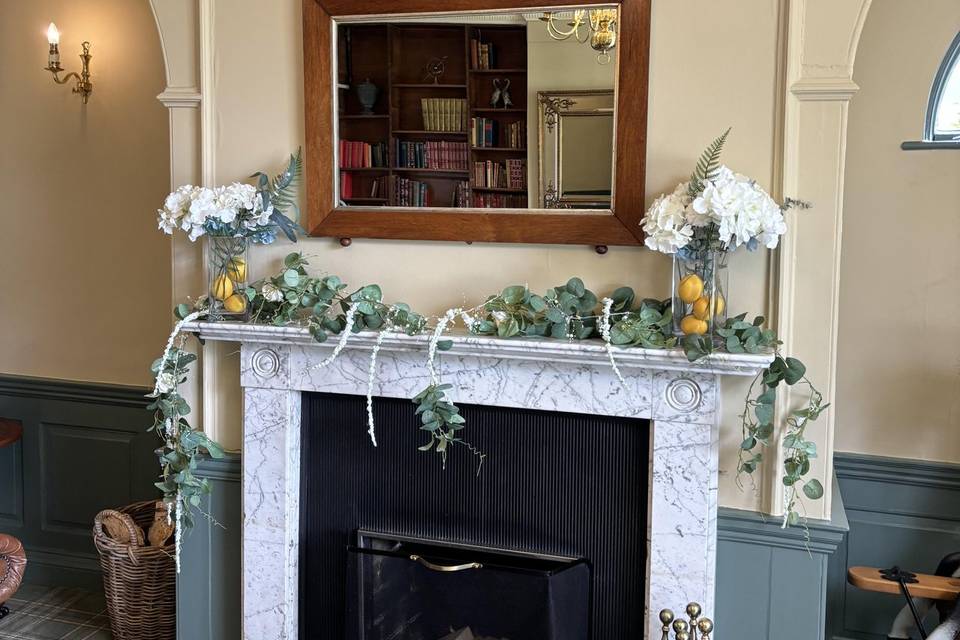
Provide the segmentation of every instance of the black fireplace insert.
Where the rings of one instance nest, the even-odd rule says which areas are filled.
[[[359,531],[357,544],[349,548],[347,640],[582,640],[589,636],[590,568],[583,560],[503,551],[405,539]]]
[[[650,429],[647,420],[465,404],[460,407],[469,427],[462,434],[487,455],[478,471],[479,460],[464,446],[453,447],[444,469],[439,455],[417,451],[426,439],[413,404],[408,399],[374,399],[378,446],[373,447],[367,435],[366,401],[363,396],[305,393],[302,402],[299,638],[303,640],[385,639],[462,640],[551,640],[570,637],[579,640],[618,640],[643,636],[646,580]],[[530,607],[539,614],[529,624],[559,627],[568,607],[544,612],[545,603],[568,602],[560,595],[569,580],[580,590],[584,579],[589,587],[585,616],[588,631],[565,637],[560,631],[520,633],[499,623],[503,607],[518,618]],[[424,635],[375,635],[403,617],[424,619]],[[411,554],[435,565],[483,564],[484,570],[433,572]],[[389,541],[375,544],[356,532],[376,532]],[[396,599],[400,596],[447,604],[439,608],[423,606],[425,602]],[[473,618],[471,605],[490,615]],[[511,588],[508,577],[524,585]],[[575,618],[584,618],[583,605]]]

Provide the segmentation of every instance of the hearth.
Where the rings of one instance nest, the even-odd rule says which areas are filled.
[[[301,638],[328,640],[436,640],[469,627],[473,635],[516,640],[573,640],[627,638],[643,627],[647,561],[646,548],[650,436],[648,420],[461,404],[473,444],[487,454],[482,465],[465,447],[454,448],[444,470],[439,455],[417,451],[424,437],[409,400],[377,398],[374,403],[379,445],[374,449],[363,428],[366,406],[364,397],[307,393],[302,397],[301,524]],[[437,576],[425,563],[440,566],[481,564],[484,568]],[[507,622],[522,622],[522,611],[532,611],[532,618],[515,627]],[[439,610],[423,607],[437,597]]]
[[[358,532],[357,544],[349,549],[346,640],[389,640],[402,638],[408,640],[582,640],[589,637],[591,570],[584,560],[518,553],[432,541],[399,539],[369,532]]]

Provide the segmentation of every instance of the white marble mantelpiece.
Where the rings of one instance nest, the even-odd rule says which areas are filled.
[[[453,402],[651,419],[651,459],[636,462],[649,466],[651,475],[648,532],[648,560],[647,611],[680,606],[694,599],[713,612],[716,534],[720,376],[755,374],[773,359],[770,355],[719,354],[691,365],[680,350],[613,349],[626,385],[616,379],[603,343],[481,337],[452,333],[453,348],[437,354],[442,380],[453,385],[449,394]],[[204,339],[242,342],[241,381],[244,388],[244,556],[243,621],[245,639],[297,638],[300,451],[300,395],[304,391],[365,395],[374,334],[354,334],[340,357],[323,370],[315,367],[334,349],[334,339],[319,345],[301,328],[199,322],[186,328]],[[426,336],[390,335],[384,339],[379,357],[374,396],[410,398],[429,384]],[[659,621],[648,616],[648,638],[659,637]]]

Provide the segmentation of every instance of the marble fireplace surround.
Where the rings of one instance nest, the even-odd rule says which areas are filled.
[[[705,612],[713,612],[716,550],[720,378],[725,375],[752,376],[772,361],[772,355],[720,354],[691,365],[680,350],[613,349],[627,388],[615,377],[603,343],[491,338],[452,333],[453,349],[437,354],[443,382],[454,384],[449,396],[458,403],[641,418],[651,420],[651,460],[637,460],[651,470],[647,532],[648,554],[646,601],[648,638],[659,637],[659,622],[648,611],[679,607],[692,600],[703,603]],[[243,638],[250,640],[269,638],[295,639],[298,635],[301,393],[308,392],[366,395],[371,350],[377,334],[354,334],[339,357],[323,370],[315,367],[333,351],[334,340],[319,345],[301,328],[197,322],[186,327],[204,340],[241,342],[241,381],[244,391],[243,457]],[[374,396],[411,398],[430,382],[426,361],[428,337],[391,334],[384,339],[378,358]]]

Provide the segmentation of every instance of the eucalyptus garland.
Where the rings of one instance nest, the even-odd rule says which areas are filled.
[[[322,344],[336,335],[336,347],[318,367],[330,365],[347,345],[351,335],[365,331],[379,332],[370,356],[367,390],[368,434],[376,447],[373,401],[378,353],[388,334],[430,335],[427,362],[430,384],[413,398],[426,440],[419,450],[439,454],[445,466],[450,451],[459,445],[482,461],[485,455],[462,436],[467,421],[446,394],[453,386],[443,382],[435,363],[436,354],[453,346],[443,335],[459,321],[474,335],[494,335],[502,338],[533,337],[573,340],[602,339],[618,381],[625,383],[616,363],[614,347],[664,349],[679,346],[672,332],[671,301],[637,297],[630,287],[621,287],[601,299],[576,277],[539,295],[523,285],[509,286],[474,308],[451,308],[438,318],[420,314],[403,302],[385,303],[380,286],[370,284],[353,289],[335,275],[313,276],[308,271],[309,262],[300,252],[286,255],[281,272],[274,276],[254,283],[245,290],[253,324],[306,327],[313,340]],[[720,348],[728,353],[776,353],[773,361],[751,384],[741,417],[744,438],[739,453],[738,474],[753,474],[760,466],[763,456],[756,448],[774,443],[774,405],[779,384],[806,386],[810,396],[803,407],[791,411],[785,420],[783,484],[788,487],[783,526],[800,523],[803,498],[819,499],[824,491],[817,479],[803,481],[816,454],[815,444],[804,437],[804,428],[828,406],[809,379],[801,361],[781,355],[775,331],[764,329],[762,316],[748,323],[745,314],[729,319],[717,333],[726,341]],[[157,483],[168,505],[199,508],[202,496],[211,490],[205,480],[194,477],[197,454],[204,449],[217,458],[222,449],[185,420],[191,409],[178,390],[195,356],[184,351],[183,324],[204,317],[206,302],[193,305],[179,304],[175,312],[179,320],[163,355],[152,367],[157,379],[152,407],[156,412],[154,428],[161,437],[162,481]],[[709,356],[717,348],[707,336],[686,336],[681,345],[691,363]],[[183,524],[190,527],[189,509],[183,510]]]

